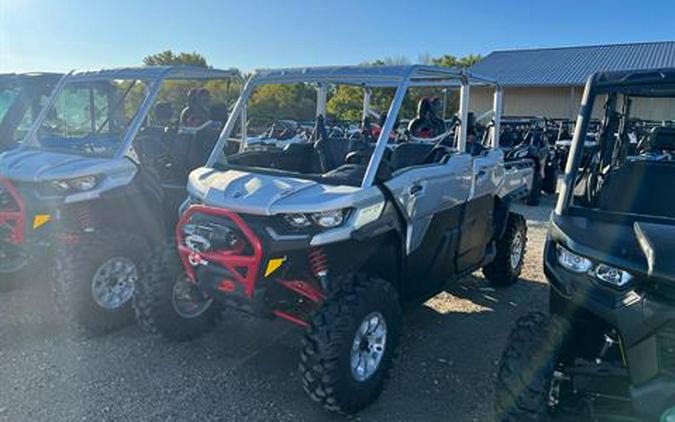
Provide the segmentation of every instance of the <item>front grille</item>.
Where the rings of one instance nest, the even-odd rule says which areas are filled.
[[[658,344],[659,366],[661,371],[671,373],[675,373],[675,321],[665,326],[658,332],[657,337]]]

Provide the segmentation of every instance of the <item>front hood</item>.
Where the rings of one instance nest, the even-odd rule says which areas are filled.
[[[233,170],[221,171],[205,168],[200,168],[190,173],[188,191],[206,205],[229,209],[236,212],[259,215],[272,215],[281,213],[316,212],[352,207],[373,195],[380,197],[382,193],[375,187],[365,189],[356,187],[324,185],[315,181],[291,177],[284,177]]]
[[[117,159],[97,158],[60,153],[25,149],[5,151],[0,156],[0,176],[16,181],[31,182],[39,182],[63,179],[67,179],[98,174],[112,175],[122,172],[127,172],[134,168],[134,164],[125,158]]]
[[[554,215],[551,227],[551,233],[553,240],[564,245],[575,252],[595,260],[601,262],[631,271],[633,273],[647,274],[647,264],[644,253],[636,237],[633,224],[604,221],[600,219],[569,215],[561,216]]]

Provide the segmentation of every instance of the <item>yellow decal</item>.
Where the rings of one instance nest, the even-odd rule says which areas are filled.
[[[36,229],[42,226],[51,220],[51,216],[47,214],[39,214],[34,217],[32,228],[33,226],[33,229]]]
[[[286,259],[285,257],[283,258],[279,258],[269,259],[267,267],[264,276],[267,277],[273,273],[275,271],[282,266]]]

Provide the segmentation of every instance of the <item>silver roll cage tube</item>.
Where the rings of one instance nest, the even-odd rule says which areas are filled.
[[[459,129],[457,133],[457,145],[460,152],[466,152],[467,129],[466,123],[468,119],[470,86],[486,86],[495,88],[491,144],[492,148],[498,146],[502,93],[501,87],[495,80],[474,74],[467,70],[423,65],[407,65],[403,66],[355,66],[298,68],[255,71],[247,81],[235,106],[205,166],[211,168],[217,163],[228,164],[223,150],[237,123],[240,119],[242,124],[240,146],[246,145],[246,122],[244,118],[248,101],[254,90],[260,85],[303,83],[314,83],[317,87],[317,114],[322,114],[326,111],[327,88],[329,84],[360,86],[364,91],[363,108],[362,113],[364,117],[371,114],[369,106],[372,88],[395,88],[396,92],[388,110],[387,116],[366,170],[361,187],[369,187],[374,183],[377,170],[385,152],[390,134],[393,129],[407,90],[416,87],[439,87],[460,89]]]

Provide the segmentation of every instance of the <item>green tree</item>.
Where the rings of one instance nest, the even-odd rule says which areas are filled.
[[[183,52],[176,54],[171,49],[147,56],[143,60],[144,65],[173,65],[182,64],[208,67],[205,57],[196,52]]]
[[[440,57],[431,59],[430,63],[439,66],[450,67],[469,68],[482,59],[482,55],[470,55],[463,57],[459,58],[453,55],[447,54]]]
[[[299,84],[284,84],[264,85],[256,89],[251,98],[249,104],[249,117],[253,126],[266,125],[277,119],[312,120],[315,118],[316,106],[316,92],[315,88],[306,84],[297,83]]]

